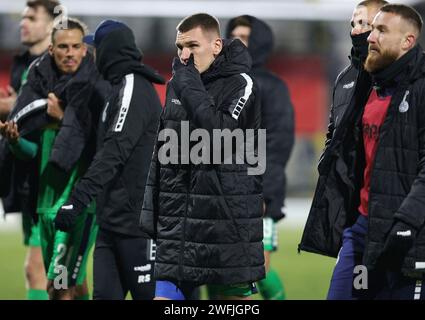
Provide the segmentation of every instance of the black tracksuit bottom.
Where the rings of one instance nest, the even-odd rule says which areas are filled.
[[[124,299],[129,291],[134,300],[153,300],[155,291],[155,282],[153,278],[154,272],[155,245],[152,240],[139,237],[133,237],[113,232],[100,228],[97,236],[94,254],[94,282],[93,299],[98,300],[120,300]]]

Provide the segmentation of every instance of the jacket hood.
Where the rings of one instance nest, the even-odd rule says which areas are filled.
[[[202,82],[207,83],[217,78],[222,77],[226,77],[242,73],[246,73],[250,71],[252,66],[252,61],[247,49],[242,42],[238,39],[232,40],[223,40],[223,46],[222,50],[208,70],[201,74]]]
[[[425,77],[425,53],[421,45],[417,44],[413,49],[415,53],[415,57],[414,62],[416,65],[416,67],[411,66],[411,74],[410,81],[414,81],[420,78],[421,78]]]
[[[424,53],[420,45],[417,45],[399,59],[384,69],[380,71],[371,74],[374,86],[380,90],[381,92],[390,90],[396,87],[403,81],[411,82],[424,77],[425,70],[424,61]]]
[[[150,67],[141,63],[143,56],[141,51],[137,48],[133,32],[127,27],[122,27],[122,28],[112,31],[103,38],[96,50],[96,64],[100,72],[104,77],[106,79],[112,82],[119,82],[127,73],[139,73],[152,82],[160,84],[164,84],[165,80],[161,75]]]
[[[251,24],[251,32],[249,37],[248,50],[252,58],[253,62],[253,68],[259,67],[265,64],[273,49],[274,43],[274,38],[273,33],[271,29],[265,22],[254,17],[249,15],[245,15],[241,17],[245,17]],[[232,18],[229,22],[227,26],[226,33],[226,38],[231,38],[231,34],[232,30],[236,27],[235,22],[236,18]]]

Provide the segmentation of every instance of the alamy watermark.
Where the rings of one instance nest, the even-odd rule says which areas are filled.
[[[353,283],[353,287],[357,290],[367,290],[368,288],[368,270],[366,266],[362,265],[356,265],[353,271],[353,272],[356,276],[354,278]]]
[[[67,8],[63,5],[59,5],[54,8],[54,15],[58,15],[54,20],[54,25],[56,29],[61,30],[68,29],[68,12]]]
[[[68,289],[68,271],[66,267],[60,263],[60,262],[67,252],[67,247],[65,244],[61,243],[56,247],[57,254],[54,260],[54,273],[58,275],[54,278],[53,285],[56,291],[57,290],[64,290]]]
[[[158,140],[165,143],[158,149],[158,158],[160,163],[164,165],[171,164],[191,164],[195,165],[204,164],[248,164],[247,175],[262,175],[266,169],[266,129],[249,129],[243,130],[239,128],[234,130],[226,129],[213,129],[211,133],[207,129],[198,128],[190,131],[189,121],[181,121],[180,133],[171,128],[162,129],[159,133]]]

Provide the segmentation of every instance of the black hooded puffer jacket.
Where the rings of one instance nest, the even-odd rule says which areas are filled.
[[[369,270],[395,267],[383,263],[382,256],[384,245],[395,219],[402,221],[416,229],[417,237],[414,243],[397,267],[407,274],[422,277],[425,267],[425,211],[424,207],[425,197],[425,114],[422,109],[425,104],[425,54],[420,46],[417,46],[381,72],[379,76],[385,79],[383,84],[371,80],[365,72],[361,72],[353,97],[339,127],[347,130],[337,130],[334,136],[329,161],[322,167],[317,189],[299,248],[301,250],[336,257],[341,246],[343,230],[352,225],[358,216],[359,191],[363,185],[364,163],[364,151],[361,128],[363,111],[373,85],[380,90],[392,89],[392,96],[386,117],[379,131],[379,139],[371,173],[368,210],[368,229],[363,256],[363,263]],[[391,73],[393,69],[400,72],[395,78]]]
[[[189,281],[196,284],[212,283],[217,284],[232,284],[257,281],[265,276],[262,237],[262,198],[261,176],[247,174],[248,164],[200,164],[183,164],[179,155],[179,164],[163,164],[159,162],[158,151],[165,143],[157,141],[148,179],[141,218],[141,228],[157,241],[157,249],[155,271],[156,278],[178,281]],[[179,97],[176,93],[175,75],[168,85],[166,103],[160,122],[160,129],[174,129],[179,135],[184,121],[189,121],[190,132],[197,128],[205,128],[210,132],[214,129],[260,129],[260,108],[256,84],[248,74],[251,66],[251,60],[245,47],[238,39],[224,45],[220,54],[209,69],[194,83],[184,89]],[[239,105],[243,105],[240,113],[236,112]]]
[[[104,107],[99,121],[97,143],[99,147],[95,157],[84,177],[79,182],[72,193],[70,201],[79,203],[86,207],[92,200],[96,199],[98,224],[103,229],[130,236],[140,236],[141,232],[138,226],[140,212],[142,207],[145,184],[148,174],[160,114],[162,110],[160,100],[152,83],[165,84],[164,80],[156,71],[141,63],[142,54],[136,46],[133,33],[129,28],[124,27],[107,34],[96,50],[96,63],[100,72],[112,85],[107,102]]]

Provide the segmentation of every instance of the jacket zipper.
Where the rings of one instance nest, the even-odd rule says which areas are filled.
[[[185,242],[185,232],[186,228],[187,214],[189,202],[189,193],[191,181],[191,167],[189,163],[188,168],[188,181],[186,193],[186,199],[184,215],[183,219],[183,229],[181,239],[180,249],[179,260],[179,268],[178,285],[181,289],[181,285],[184,278],[183,269],[184,248]]]

